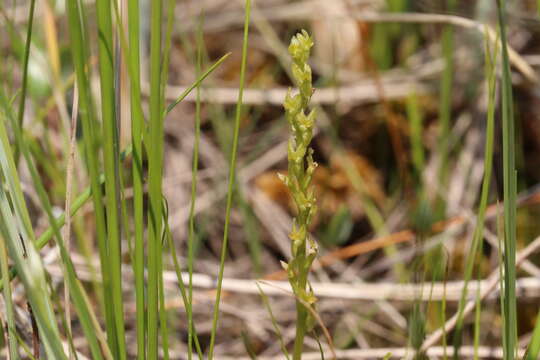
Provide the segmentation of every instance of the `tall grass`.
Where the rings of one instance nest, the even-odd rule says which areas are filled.
[[[131,70],[130,81],[131,139],[133,152],[132,159],[133,211],[134,237],[134,253],[133,266],[135,281],[136,311],[137,345],[137,359],[141,360],[145,358],[146,343],[145,308],[144,256],[144,219],[143,196],[143,143],[142,145],[144,119],[142,111],[140,91],[141,87],[140,80],[140,11],[139,0],[128,0],[129,66]]]
[[[195,209],[197,189],[197,181],[199,157],[199,153],[201,126],[201,86],[197,85],[196,92],[195,133],[192,161],[191,196],[189,213],[188,252],[188,271],[189,275],[188,294],[186,309],[188,320],[188,360],[191,360],[193,355],[193,337],[194,329],[192,308],[191,306],[193,299],[193,278],[194,256],[195,226]],[[196,70],[197,76],[200,76],[202,64],[202,56],[204,42],[203,35],[204,14],[201,13],[197,33],[197,39]]]
[[[49,297],[43,264],[34,245],[34,235],[29,216],[25,203],[16,166],[14,160],[13,153],[5,126],[5,114],[4,112],[0,124],[0,162],[1,176],[3,185],[0,189],[0,233],[8,249],[10,258],[13,262],[17,273],[25,286],[27,298],[35,316],[44,348],[48,357],[58,359],[67,359],[64,353],[59,330],[55,320],[53,307]]]
[[[505,360],[514,360],[517,340],[516,280],[516,210],[517,176],[515,164],[515,139],[512,82],[507,42],[506,17],[506,0],[497,0],[498,21],[502,42],[502,79],[501,83],[502,93],[502,124],[503,146],[503,181],[504,203],[504,290],[502,316],[504,321],[503,338],[504,356]]]
[[[28,85],[28,67],[30,55],[30,49],[32,37],[34,17],[35,7],[35,0],[31,0],[29,10],[27,35],[25,43],[25,49],[23,63],[23,74],[21,90],[21,94],[19,103],[18,118],[18,123],[21,128],[23,125],[24,114],[25,112],[26,96]]]
[[[485,73],[488,101],[486,121],[487,120],[485,139],[484,162],[484,175],[476,224],[466,262],[464,277],[464,285],[458,307],[458,314],[457,323],[454,335],[454,359],[457,359],[458,350],[461,345],[463,326],[463,311],[467,301],[468,291],[468,285],[472,278],[475,264],[478,262],[479,251],[481,248],[483,239],[485,214],[487,206],[491,180],[493,159],[495,121],[496,89],[496,84],[497,78],[496,67],[499,50],[498,46],[492,51],[487,38],[485,41]]]
[[[216,291],[216,295],[213,313],[212,327],[208,355],[208,359],[212,360],[213,356],[218,324],[221,295],[221,290],[223,281],[225,260],[227,252],[227,247],[229,235],[230,216],[232,207],[236,170],[236,163],[239,137],[240,123],[243,107],[243,96],[245,84],[248,49],[248,41],[250,18],[251,0],[245,0],[245,7],[244,25],[240,72],[240,81],[238,99],[236,106],[232,148],[230,157],[228,185],[225,216],[225,224],[224,228],[219,270]]]
[[[540,310],[537,316],[534,330],[527,350],[527,354],[525,358],[527,360],[532,360],[537,359],[540,352]],[[540,0],[537,3],[537,10],[539,16],[540,14]]]
[[[23,63],[23,83],[18,115],[13,113],[11,102],[1,88],[0,158],[2,183],[0,201],[2,213],[0,227],[3,241],[0,252],[2,283],[7,309],[9,351],[12,359],[18,359],[18,335],[15,328],[9,281],[17,274],[25,285],[29,301],[36,316],[41,341],[49,358],[66,359],[59,330],[54,319],[52,300],[48,293],[44,270],[36,250],[40,249],[53,239],[59,247],[68,289],[93,358],[127,359],[122,291],[121,257],[121,229],[127,227],[121,221],[123,183],[121,179],[120,162],[132,153],[134,200],[133,212],[135,244],[133,260],[136,296],[137,354],[139,359],[158,358],[158,327],[162,334],[162,348],[167,359],[168,334],[166,324],[162,275],[162,258],[163,220],[161,182],[163,163],[163,121],[165,116],[229,56],[225,55],[203,73],[199,66],[196,81],[165,110],[164,87],[167,79],[168,57],[172,33],[174,1],[169,1],[166,40],[168,44],[162,52],[161,26],[162,18],[161,2],[152,2],[152,31],[150,121],[148,137],[146,141],[149,169],[150,200],[149,213],[148,265],[149,277],[147,295],[145,287],[145,270],[143,195],[143,150],[144,118],[141,101],[140,66],[139,4],[137,0],[128,1],[129,39],[127,43],[116,5],[112,7],[110,2],[97,0],[96,7],[100,93],[100,107],[97,114],[90,84],[89,39],[93,37],[86,22],[86,8],[77,1],[67,2],[67,13],[71,55],[75,72],[84,147],[84,158],[90,180],[90,187],[75,199],[69,212],[72,217],[91,197],[100,258],[102,283],[101,290],[105,328],[103,332],[86,293],[79,281],[60,231],[66,220],[64,215],[57,218],[53,216],[52,207],[25,137],[22,120],[24,116],[33,15],[35,1],[31,2],[28,32]],[[42,205],[51,227],[35,241],[19,183],[14,154],[4,125],[9,123],[15,135],[16,151],[22,153]],[[114,49],[114,38],[118,31],[124,53],[129,76],[132,124],[132,145],[120,155],[117,101],[118,85],[114,80],[117,73],[120,59]],[[15,268],[8,269],[8,252],[10,259],[15,260]],[[71,344],[73,336],[69,331],[70,326],[66,323],[68,340]],[[199,134],[200,124],[200,102],[196,124]],[[196,335],[195,342],[199,355],[203,356]],[[247,50],[244,46],[244,75]],[[191,299],[184,298],[187,307],[191,303]],[[188,272],[194,271],[191,261]],[[113,7],[117,22],[113,22]]]
[[[76,1],[69,1],[67,5],[68,24],[72,59],[75,70],[77,86],[79,94],[79,113],[83,131],[84,153],[90,179],[96,235],[97,236],[103,286],[102,293],[105,318],[107,338],[113,356],[119,356],[114,322],[112,290],[107,249],[107,235],[102,190],[100,180],[100,169],[98,157],[99,151],[98,135],[96,131],[97,124],[92,97],[89,78],[87,71],[88,63],[88,36],[84,22],[84,8]]]
[[[112,320],[108,325],[108,332],[116,359],[126,359],[126,351],[122,291],[121,259],[120,208],[119,139],[119,135],[116,112],[116,108],[115,73],[115,53],[113,46],[112,8],[110,2],[105,0],[97,0],[96,3],[99,46],[98,56],[101,103],[101,114],[103,143],[103,158],[105,178],[105,195],[107,234],[106,247],[103,251],[107,254],[108,268],[110,272],[110,281]]]
[[[150,360],[158,358],[158,284],[160,273],[158,259],[162,251],[161,233],[162,229],[162,183],[163,151],[163,121],[161,107],[161,66],[162,18],[162,0],[151,1],[150,78],[150,105],[149,134],[147,146],[148,158],[149,209],[148,218],[148,303],[148,315],[147,319],[148,333],[148,344],[147,355]]]
[[[535,325],[531,339],[527,350],[527,354],[525,358],[527,360],[532,360],[537,358],[540,353],[540,312],[539,312],[536,319]],[[537,13],[540,17],[540,0],[537,3]]]
[[[14,307],[12,298],[11,285],[9,282],[9,269],[8,264],[9,260],[7,250],[4,241],[0,241],[0,264],[3,284],[7,284],[8,285],[3,287],[3,293],[5,304],[5,312],[8,343],[8,349],[10,358],[16,360],[20,359],[17,351],[18,345],[16,335],[16,327],[14,313]]]

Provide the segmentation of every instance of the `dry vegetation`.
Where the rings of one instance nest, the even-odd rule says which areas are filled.
[[[296,325],[295,300],[280,261],[290,261],[291,249],[289,235],[296,209],[287,187],[277,177],[286,173],[289,130],[282,105],[292,81],[287,45],[299,29],[307,29],[314,38],[312,105],[318,113],[312,145],[318,166],[312,178],[319,209],[309,229],[320,250],[309,279],[316,297],[317,327],[306,336],[303,359],[337,358],[344,359],[381,359],[390,353],[392,358],[441,359],[453,356],[452,344],[461,339],[460,358],[511,359],[502,349],[507,317],[501,313],[500,289],[503,264],[500,247],[504,246],[503,203],[506,171],[503,164],[504,63],[498,43],[496,1],[392,0],[255,0],[252,5],[243,107],[239,113],[240,131],[218,326],[214,346],[212,317],[223,242],[229,171],[242,56],[244,1],[182,0],[175,7],[165,100],[169,105],[223,54],[232,53],[201,85],[201,108],[196,107],[197,93],[195,89],[165,117],[162,190],[172,243],[164,228],[162,261],[164,297],[159,297],[168,328],[168,356],[173,359],[188,358],[188,314],[191,310],[202,352],[216,359],[283,358],[283,347],[292,351]],[[72,46],[67,14],[62,1],[44,0],[36,2],[22,135],[57,216],[90,185],[80,123],[70,148],[71,112],[79,106],[74,103]],[[516,245],[517,353],[521,359],[536,326],[540,291],[539,239],[540,90],[540,21],[535,1],[509,1],[507,33],[514,96],[517,184]],[[17,110],[24,69],[25,42],[30,1],[16,0],[0,4],[1,83],[7,95],[1,113],[18,161],[18,174],[36,236],[51,240],[39,253],[50,278],[51,300],[65,348],[71,338],[79,359],[92,358],[76,305],[66,306],[64,290],[67,271],[50,229],[50,221],[7,115],[11,102]],[[135,228],[132,156],[128,153],[118,164],[121,253],[119,262],[127,358],[137,357],[135,279],[132,261]],[[67,251],[102,327],[106,330],[101,295],[101,276],[93,202],[87,199],[72,218]],[[116,112],[119,151],[131,145],[130,75],[121,53],[121,35],[114,33]],[[23,280],[11,282],[15,321],[23,358],[29,358],[38,337]],[[196,142],[199,146],[193,243],[193,308],[186,310],[169,244],[173,244],[185,284],[189,283],[188,258],[192,180],[192,160]],[[141,88],[143,114],[151,119],[150,15],[141,16]],[[95,1],[85,1],[92,89],[97,109],[101,107]],[[493,175],[487,179],[485,220],[479,222],[483,231],[477,230],[485,165],[493,166]],[[147,162],[153,154],[144,155],[144,211],[154,206]],[[490,109],[494,111],[493,156],[484,161],[491,135],[487,128]],[[151,0],[140,2],[143,14],[150,14]],[[200,110],[200,140],[196,139],[195,119]],[[120,1],[123,20],[127,18],[127,1]],[[70,313],[72,337],[65,323],[65,312]],[[5,325],[8,309],[2,306],[1,319]],[[6,330],[2,359],[8,355]],[[145,224],[144,238],[153,242]],[[497,88],[490,92],[489,75]],[[481,241],[475,248],[475,230]],[[202,49],[198,67],[197,48]]]

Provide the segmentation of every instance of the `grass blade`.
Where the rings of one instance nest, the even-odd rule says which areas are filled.
[[[195,128],[195,135],[192,159],[192,173],[191,184],[190,205],[188,219],[189,224],[188,235],[188,270],[189,276],[187,302],[185,303],[188,322],[188,360],[191,360],[193,356],[193,330],[194,328],[192,306],[193,294],[193,274],[194,252],[195,230],[195,212],[197,185],[201,124],[201,86],[199,83],[196,88]],[[203,28],[204,17],[201,12],[197,32],[196,74],[198,78],[201,74],[203,43]],[[182,280],[180,274],[180,282]]]
[[[16,335],[16,331],[14,313],[14,307],[11,292],[11,286],[10,285],[3,287],[3,292],[5,307],[5,313],[7,325],[8,350],[10,359],[15,360],[19,359],[17,338]],[[4,238],[0,237],[0,263],[3,283],[9,282],[8,256]]]
[[[515,350],[517,335],[516,290],[515,286],[516,276],[515,262],[516,248],[516,196],[517,188],[516,184],[515,149],[515,138],[513,104],[512,84],[507,42],[506,23],[506,2],[502,0],[497,0],[498,21],[501,35],[502,45],[502,123],[503,145],[503,181],[504,203],[504,299],[502,311],[504,322],[503,339],[505,360],[513,360],[515,356]]]
[[[145,315],[145,301],[144,296],[145,292],[144,277],[144,230],[143,185],[142,140],[144,117],[141,110],[140,57],[140,44],[139,40],[140,26],[140,11],[139,0],[129,0],[128,3],[129,65],[132,70],[129,76],[130,80],[131,112],[131,136],[133,151],[132,159],[133,213],[135,252],[133,265],[135,281],[136,311],[137,343],[137,360],[145,359],[146,338]]]
[[[235,123],[229,169],[228,188],[226,206],[225,221],[220,261],[220,265],[216,289],[216,295],[214,307],[211,335],[208,355],[208,359],[212,360],[218,323],[220,302],[224,271],[224,265],[227,252],[228,235],[234,188],[236,169],[236,162],[238,145],[240,122],[242,111],[243,92],[244,92],[247,57],[251,1],[246,0],[245,5],[244,29],[241,62],[240,79],[238,99],[236,106]]]
[[[23,138],[21,129],[19,128],[14,116],[10,116],[9,106],[4,95],[0,93],[0,102],[11,120],[15,135],[16,141],[24,157],[38,195],[41,205],[45,211],[50,224],[51,224],[58,248],[59,247],[65,274],[69,289],[71,294],[85,334],[95,359],[102,359],[100,347],[96,335],[96,330],[91,319],[96,317],[89,314],[92,312],[88,302],[85,301],[86,297],[83,293],[84,291],[78,280],[59,228],[56,223],[53,213],[51,204],[39,174],[29,151],[28,147]],[[72,334],[68,332],[67,336],[72,338]]]
[[[20,186],[20,181],[17,173],[11,148],[4,123],[3,118],[0,122],[0,176],[4,186],[0,186],[0,233],[6,243],[11,258],[24,285],[29,302],[35,315],[44,347],[48,357],[61,360],[67,359],[63,350],[60,334],[57,326],[52,305],[48,293],[44,267],[34,245],[33,240],[34,236],[28,213]]]
[[[473,274],[474,267],[483,238],[485,214],[487,207],[491,179],[494,145],[496,94],[496,61],[498,54],[498,47],[495,48],[493,52],[490,50],[489,41],[485,39],[486,76],[488,89],[488,101],[487,118],[486,137],[484,157],[484,174],[477,220],[470,249],[468,253],[464,277],[464,285],[458,307],[458,315],[456,329],[454,335],[454,360],[458,357],[463,327],[463,310],[467,301],[468,291],[468,286]]]
[[[219,59],[207,70],[192,84],[186,89],[184,91],[175,101],[168,106],[166,110],[166,114],[170,113],[174,108],[177,105],[184,99],[188,96],[190,92],[198,86],[218,67],[229,57],[231,53],[227,53]]]
[[[162,250],[161,233],[163,228],[162,219],[162,180],[163,158],[163,117],[161,93],[161,80],[162,0],[153,0],[151,4],[150,77],[150,84],[151,88],[150,99],[149,141],[146,145],[149,156],[148,166],[149,166],[148,176],[149,188],[148,243],[148,360],[158,360],[158,325],[159,303],[159,278],[161,274],[158,257],[162,257]]]
[[[71,52],[74,64],[79,94],[79,111],[83,132],[83,138],[85,154],[91,185],[91,191],[94,209],[94,215],[96,227],[103,285],[103,300],[105,317],[109,346],[115,356],[118,354],[116,336],[111,335],[116,333],[114,319],[113,303],[107,247],[107,235],[99,168],[98,156],[99,152],[98,135],[95,129],[97,125],[95,119],[89,77],[86,71],[88,55],[87,43],[84,23],[83,8],[77,0],[67,2],[68,25],[70,36]]]
[[[171,253],[175,270],[182,299],[186,307],[186,312],[191,310],[191,304],[188,298],[188,294],[186,290],[182,275],[181,268],[176,252],[168,224],[166,222],[166,234],[165,234]],[[192,337],[192,341],[195,343],[195,347],[198,354],[199,358],[203,359],[203,355],[198,338],[194,322],[191,322],[191,327],[189,331]],[[188,314],[188,318],[193,315]]]
[[[111,5],[109,0],[97,0],[96,5],[99,45],[99,72],[100,76],[102,133],[104,144],[103,153],[105,173],[105,190],[107,229],[107,246],[106,251],[108,255],[110,277],[111,293],[114,327],[108,327],[107,332],[109,337],[114,337],[117,346],[114,350],[115,358],[120,359],[126,359],[126,350],[124,329],[121,275],[120,214],[119,207],[120,201],[118,153],[119,153],[118,132],[116,121],[116,102],[114,78],[115,78]]]
[[[25,44],[25,48],[23,64],[22,87],[20,95],[21,99],[19,103],[18,119],[18,123],[21,128],[23,126],[24,114],[27,88],[28,84],[28,65],[29,61],[31,44],[33,25],[35,6],[35,0],[31,0],[29,9],[28,24],[27,35]]]

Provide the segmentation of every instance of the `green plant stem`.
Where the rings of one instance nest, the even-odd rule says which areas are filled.
[[[164,108],[165,90],[168,79],[171,43],[174,20],[174,12],[176,1],[174,0],[167,0],[167,20],[164,44],[164,49],[161,57],[163,60],[161,66],[160,93],[159,98],[160,102],[159,107],[160,112]],[[169,349],[168,328],[165,305],[163,279],[163,269],[162,254],[161,250],[158,254],[158,287],[159,285],[158,294],[160,303],[159,306],[161,337],[161,342],[164,360],[169,360]],[[163,223],[168,224],[168,211],[164,212]],[[165,118],[165,114],[162,113],[162,119]],[[162,231],[164,237],[166,231]],[[161,122],[163,125],[163,120]]]
[[[227,53],[219,59],[207,70],[199,77],[197,81],[193,83],[186,89],[184,91],[178,98],[169,105],[165,111],[165,115],[171,112],[174,108],[177,105],[194,89],[199,85],[218,67],[231,55],[231,53]]]
[[[454,359],[458,358],[458,350],[461,345],[461,341],[463,326],[463,311],[467,301],[468,285],[473,275],[474,265],[479,253],[483,239],[485,214],[487,207],[491,179],[493,158],[495,122],[496,61],[498,54],[498,47],[491,53],[487,39],[486,40],[486,75],[488,90],[488,100],[487,119],[485,149],[484,160],[484,174],[477,220],[470,249],[468,253],[464,277],[464,285],[458,306],[458,315],[456,327],[454,334]]]
[[[191,85],[182,93],[168,109],[165,113],[166,114],[172,110],[174,106],[181,102],[184,98],[188,96],[191,91],[205,79],[226,59],[231,55],[228,53],[223,56],[207,70]],[[71,208],[71,216],[75,215],[86,202],[91,198],[93,198],[92,193],[92,185],[80,193],[73,202]],[[51,239],[54,233],[52,226],[43,232],[41,236],[36,241],[36,247],[39,249],[43,248]],[[135,146],[129,145],[120,155],[120,160],[123,160],[134,152]],[[60,229],[65,223],[65,214],[63,213],[55,219]],[[99,188],[104,182],[104,174],[99,174],[97,181]],[[10,268],[10,279],[13,279],[16,275],[15,268]],[[0,290],[3,288],[2,281],[0,281]]]
[[[159,302],[159,313],[160,321],[161,339],[162,337],[161,345],[163,353],[163,360],[169,360],[169,340],[167,318],[167,312],[165,306],[165,293],[163,277],[162,275],[158,277],[158,282],[159,290],[158,288]],[[163,261],[162,256],[158,256],[158,263],[161,275],[163,272]],[[168,216],[164,216],[163,221],[166,223],[168,219]],[[163,236],[166,236],[166,233],[164,232]]]
[[[14,307],[11,292],[11,286],[7,286],[3,287],[3,292],[5,307],[7,327],[7,332],[9,356],[11,360],[16,360],[20,359],[18,351],[16,332],[16,326],[14,314]],[[8,253],[3,239],[0,239],[0,267],[3,283],[5,283],[9,280],[8,259]]]
[[[192,167],[191,192],[189,215],[188,246],[188,271],[189,275],[188,290],[186,309],[188,320],[188,360],[191,360],[193,356],[193,329],[194,329],[192,308],[193,292],[193,274],[194,252],[195,230],[195,210],[197,187],[200,136],[201,126],[201,87],[199,84],[196,89],[195,133],[193,152]],[[203,24],[204,18],[201,12],[197,33],[196,76],[200,77],[202,64],[203,30]]]
[[[296,332],[293,351],[293,360],[300,360],[302,356],[303,350],[304,340],[307,329],[308,310],[307,310],[305,305],[300,301],[296,299],[296,310],[297,314],[296,323]],[[305,289],[307,282],[307,274],[299,281],[298,285],[301,289]]]
[[[161,240],[162,224],[162,180],[163,158],[163,113],[161,105],[161,52],[162,0],[152,0],[151,6],[150,73],[150,106],[149,141],[146,145],[149,156],[149,170],[148,174],[149,188],[149,210],[148,221],[149,225],[148,248],[148,344],[147,357],[151,360],[158,360],[158,337],[159,287],[160,270],[158,257],[162,256],[162,244]]]
[[[502,68],[503,72],[502,79],[502,122],[503,144],[503,182],[504,204],[504,288],[503,317],[504,321],[503,342],[505,360],[513,360],[515,356],[515,350],[517,335],[516,290],[516,258],[516,194],[517,188],[516,184],[515,151],[515,137],[513,103],[512,85],[506,33],[506,2],[502,0],[497,0],[498,17],[502,43]]]
[[[228,189],[227,196],[224,228],[219,270],[217,283],[210,342],[208,354],[208,360],[212,360],[218,323],[221,294],[221,290],[223,281],[225,260],[227,252],[227,248],[231,210],[234,190],[237,153],[239,136],[240,120],[242,114],[243,100],[243,95],[245,84],[246,66],[247,62],[248,44],[248,40],[250,17],[251,0],[246,0],[245,3],[244,29],[241,62],[239,91],[238,100],[236,105],[235,122],[229,169]]]
[[[143,117],[140,96],[140,83],[138,53],[138,38],[134,35],[139,32],[130,29],[130,39],[129,52],[124,33],[120,27],[120,36],[121,44],[129,64],[129,74],[132,92],[131,97],[134,118],[132,122],[134,189],[135,215],[135,258],[134,271],[136,275],[137,310],[137,319],[138,355],[139,359],[145,358],[146,350],[145,340],[148,333],[146,321],[146,310],[144,300],[144,256],[142,203],[142,145],[146,146],[150,159],[154,156],[151,151],[154,147],[151,138],[149,143],[142,138]],[[200,85],[217,67],[229,57],[231,53],[226,53],[208,69],[172,103],[162,112],[163,118],[196,87]],[[162,99],[165,86],[161,84],[161,92],[159,96],[159,108],[163,107]],[[149,218],[150,228],[154,223],[154,219],[152,206],[149,211]],[[151,268],[155,269],[154,256],[149,256],[149,273]],[[153,315],[148,315],[148,323],[157,321],[157,317]],[[169,19],[166,38],[170,38],[171,24]],[[116,5],[114,9],[117,20],[121,21],[118,9]],[[131,12],[132,18],[139,12],[134,7]],[[161,78],[164,83],[166,78],[164,72],[161,72]],[[156,250],[150,244],[149,249],[153,254]],[[170,1],[169,3],[169,14],[173,12]],[[158,66],[153,66],[154,72],[159,72]],[[152,295],[152,299],[158,294],[154,291]],[[150,180],[151,185],[159,180]],[[200,347],[197,341],[196,345],[200,353]],[[156,170],[151,170],[152,174],[156,174]],[[151,199],[159,195],[150,195]],[[151,114],[151,118],[156,119],[155,115]],[[154,236],[149,231],[150,239]],[[152,300],[153,307],[157,300]],[[157,80],[157,74],[152,78]],[[157,101],[151,102],[155,106]],[[148,286],[155,286],[153,282]],[[155,343],[157,345],[157,334],[156,336]],[[152,159],[150,163],[156,164]],[[155,125],[150,127],[155,130]],[[158,276],[162,276],[160,270]],[[163,67],[168,63],[164,62]],[[152,193],[156,189],[149,191]]]
[[[84,331],[91,349],[92,353],[94,359],[102,359],[101,353],[96,335],[96,330],[91,320],[91,310],[84,294],[84,290],[77,278],[74,267],[55,219],[53,215],[51,204],[39,174],[32,158],[27,144],[23,138],[22,131],[15,120],[14,116],[8,116],[11,120],[15,135],[16,141],[24,157],[42,207],[44,209],[56,239],[56,243],[59,248],[66,279],[69,291],[72,297]],[[1,95],[1,101],[8,114],[10,114],[8,106],[6,102],[5,96]],[[72,340],[72,335],[69,330],[67,336]]]
[[[83,19],[84,21],[83,10],[78,1],[67,1],[68,22],[70,35],[71,52],[75,69],[79,95],[79,110],[82,126],[85,155],[90,179],[92,196],[94,208],[94,215],[99,252],[103,285],[103,301],[107,333],[111,334],[108,338],[109,346],[116,358],[117,351],[116,336],[111,335],[116,333],[115,327],[108,254],[107,249],[107,235],[103,202],[103,194],[101,189],[100,174],[97,156],[99,152],[98,134],[95,129],[97,125],[95,119],[89,77],[86,70],[88,56],[86,47],[89,43],[85,37]]]
[[[114,336],[117,346],[115,357],[121,360],[126,359],[126,352],[122,292],[120,223],[119,205],[120,201],[118,161],[118,134],[116,120],[116,109],[114,77],[115,78],[111,5],[109,0],[96,0],[99,46],[99,67],[100,77],[102,129],[104,142],[103,154],[105,171],[105,194],[107,222],[107,250],[111,282],[111,292],[114,323],[114,333],[108,331],[108,337]]]
[[[186,312],[188,307],[191,307],[185,285],[182,275],[181,267],[177,257],[176,252],[168,224],[166,224],[166,236],[169,247],[170,247],[171,255],[178,280],[178,283],[181,295],[183,301],[186,306]],[[201,360],[203,355],[198,338],[195,325],[192,321],[191,326],[192,326],[189,332],[191,332],[193,341],[198,355]]]
[[[133,201],[134,247],[134,265],[136,308],[137,346],[137,360],[144,360],[145,356],[146,341],[145,314],[145,300],[144,295],[145,291],[144,278],[144,256],[143,185],[142,144],[142,132],[144,120],[141,109],[140,88],[140,44],[139,40],[140,26],[140,13],[139,0],[128,0],[129,65],[132,69],[130,74],[131,118],[131,136],[133,151],[132,157]]]
[[[315,110],[308,111],[308,106],[313,93],[311,68],[308,64],[309,55],[313,46],[313,39],[303,30],[292,38],[288,50],[293,60],[292,71],[295,83],[299,90],[297,94],[293,96],[290,88],[284,100],[285,117],[289,124],[291,135],[288,144],[288,175],[280,175],[281,179],[289,189],[297,209],[297,214],[293,221],[292,231],[289,235],[291,242],[291,259],[288,264],[281,263],[286,269],[290,284],[296,299],[297,316],[296,327],[296,335],[294,344],[293,359],[297,360],[301,359],[305,334],[310,326],[310,320],[309,308],[316,300],[312,291],[307,287],[310,268],[317,255],[317,245],[309,236],[309,226],[317,208],[313,189],[311,187],[311,180],[317,164],[313,160],[313,149],[309,146],[313,136],[316,114]]]
[[[30,5],[28,19],[28,25],[23,64],[22,86],[21,89],[18,116],[18,126],[22,128],[23,124],[25,108],[26,96],[28,84],[28,66],[30,54],[32,35],[34,17],[35,7],[35,0],[31,0]]]
[[[23,73],[18,115],[18,124],[21,129],[23,125],[27,90],[28,66],[29,61],[33,26],[35,7],[35,0],[31,0],[30,5],[28,19],[28,25],[23,64]],[[4,290],[4,299],[6,303],[8,330],[9,350],[10,358],[15,360],[19,359],[18,349],[15,328],[15,324],[13,314],[13,305],[11,297],[11,291],[10,286],[6,286]],[[9,276],[7,265],[7,250],[5,249],[5,245],[2,241],[2,260],[6,259],[6,263],[2,262],[2,276],[4,283]],[[16,147],[15,161],[18,162],[18,151]]]

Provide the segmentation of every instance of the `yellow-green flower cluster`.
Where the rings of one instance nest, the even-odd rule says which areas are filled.
[[[313,149],[309,147],[313,134],[313,128],[316,115],[315,110],[309,111],[307,107],[313,92],[311,69],[307,62],[314,42],[307,32],[303,31],[292,38],[289,48],[289,52],[293,60],[292,73],[299,92],[293,96],[290,88],[287,94],[284,103],[286,118],[290,126],[292,135],[288,143],[288,176],[281,176],[282,180],[288,187],[296,205],[298,213],[293,222],[293,228],[290,234],[292,254],[292,259],[289,264],[283,264],[287,270],[290,283],[296,295],[302,300],[310,304],[315,301],[313,294],[307,287],[307,278],[310,268],[317,253],[317,244],[309,237],[308,228],[316,211],[316,201],[311,184],[312,176],[317,164],[313,160]]]

